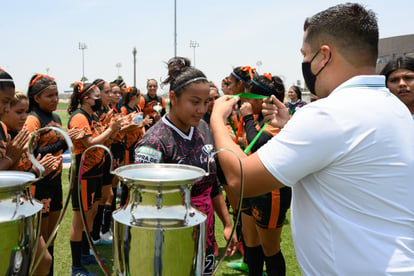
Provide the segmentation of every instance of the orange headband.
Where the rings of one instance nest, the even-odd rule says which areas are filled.
[[[256,72],[256,69],[254,68],[249,67],[251,66],[245,66],[241,68],[242,71],[246,71],[248,72],[251,79],[253,79],[253,74],[255,70]]]
[[[263,76],[270,80],[271,81],[272,81],[272,77],[271,73],[264,73]]]
[[[80,93],[80,98],[81,98],[92,88],[96,86],[94,84],[90,85],[90,87],[84,91],[84,84],[81,82],[73,82],[79,86],[78,93]]]
[[[83,92],[84,86],[82,82],[74,82],[75,86],[77,84],[79,87],[78,92],[81,93]]]
[[[39,79],[43,78],[47,78],[52,80],[56,80],[55,79],[47,75],[39,74],[37,74],[37,75],[31,82],[29,86],[30,87],[34,85]]]

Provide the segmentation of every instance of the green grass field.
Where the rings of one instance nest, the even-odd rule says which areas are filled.
[[[69,275],[71,264],[71,256],[69,240],[72,216],[71,204],[70,203],[65,216],[59,229],[57,238],[55,242],[55,275]],[[288,224],[284,226],[282,236],[282,250],[285,257],[287,268],[287,275],[301,275],[296,259],[293,247],[291,236],[290,225]],[[238,251],[234,256],[230,258],[226,257],[220,267],[216,275],[248,275],[245,273],[239,272],[231,269],[226,266],[228,262],[240,259],[241,257]],[[101,246],[97,247],[99,254],[107,260],[106,264],[109,270],[112,271],[112,264],[113,260],[112,255],[112,248],[109,244],[108,246]],[[220,221],[217,217],[216,222],[216,237],[220,250],[220,254],[224,250],[225,242],[222,236],[222,231],[223,229]],[[68,173],[67,169],[64,169],[63,176],[64,199],[66,197],[68,190],[68,181],[67,177]],[[91,265],[87,268],[98,275],[104,275],[98,265]]]
[[[71,204],[69,204],[68,209],[60,227],[58,233],[55,243],[55,263],[54,267],[55,275],[69,275],[71,267],[71,254],[69,240],[72,217]],[[301,273],[297,263],[292,241],[291,236],[290,225],[288,224],[284,226],[282,236],[282,250],[285,257],[287,269],[287,275],[291,276],[301,275]],[[220,267],[216,275],[248,275],[245,273],[239,272],[229,268],[225,265],[229,262],[240,259],[241,257],[238,251],[234,256],[230,258],[226,257]],[[113,259],[112,254],[112,246],[108,245],[109,246],[100,246],[97,248],[100,255],[107,259],[106,265],[111,272]],[[225,242],[222,233],[223,229],[220,221],[217,217],[216,222],[216,237],[220,250],[220,254],[224,250]],[[63,175],[63,183],[64,199],[65,199],[68,191],[69,183],[67,176],[68,174],[68,170],[64,168]],[[104,275],[98,265],[91,265],[87,267],[90,272],[94,272],[98,275]],[[66,130],[68,115],[66,111],[64,112],[57,112],[60,116],[62,120],[62,124]],[[67,110],[67,104],[63,103],[58,105],[58,110]]]

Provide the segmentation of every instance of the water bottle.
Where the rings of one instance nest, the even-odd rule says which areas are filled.
[[[143,121],[143,115],[141,114],[137,114],[139,115],[136,115],[134,119],[134,123],[138,125],[139,124]]]

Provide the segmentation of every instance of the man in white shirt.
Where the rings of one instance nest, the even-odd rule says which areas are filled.
[[[385,86],[384,76],[375,76],[375,67],[378,50],[378,29],[375,14],[358,4],[341,4],[321,12],[307,19],[304,26],[304,37],[301,51],[304,56],[302,66],[304,78],[309,89],[321,99],[302,108],[290,121],[286,107],[274,97],[264,104],[266,117],[272,125],[284,129],[256,153],[247,157],[224,133],[226,119],[238,99],[225,96],[216,101],[211,120],[211,125],[217,149],[226,148],[238,154],[242,161],[245,185],[244,196],[248,197],[270,191],[278,187],[291,186],[293,190],[292,215],[292,231],[298,261],[304,275],[414,275],[414,128],[411,115],[407,109]],[[229,186],[240,190],[240,168],[237,159],[229,152],[219,152],[219,158]]]

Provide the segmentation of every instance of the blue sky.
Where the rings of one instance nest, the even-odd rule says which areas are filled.
[[[80,80],[82,76],[82,56],[77,44],[82,41],[88,45],[85,51],[85,74],[88,79],[103,78],[110,81],[114,80],[120,72],[129,86],[133,84],[133,46],[137,47],[137,86],[146,92],[145,86],[147,78],[165,79],[167,73],[165,62],[174,55],[174,0],[155,0],[147,1],[137,0],[119,1],[99,0],[40,0],[36,1],[9,1],[2,3],[0,31],[2,38],[0,54],[0,66],[12,75],[18,88],[25,92],[30,78],[35,73],[46,73],[48,68],[49,75],[55,77],[60,91],[67,90],[71,82]],[[286,87],[297,80],[302,80],[300,47],[302,42],[302,27],[305,18],[317,12],[342,2],[329,0],[293,1],[259,0],[255,1],[239,0],[213,0],[205,1],[177,0],[177,55],[189,57],[193,61],[194,53],[189,40],[195,40],[200,44],[195,50],[196,67],[200,69],[217,85],[235,66],[248,65],[258,68],[261,73],[267,72],[284,77]],[[379,22],[380,38],[414,33],[414,12],[411,2],[407,0],[363,0],[359,2],[376,12]],[[115,66],[118,62],[123,65],[119,69]],[[257,67],[258,60],[263,64]]]

